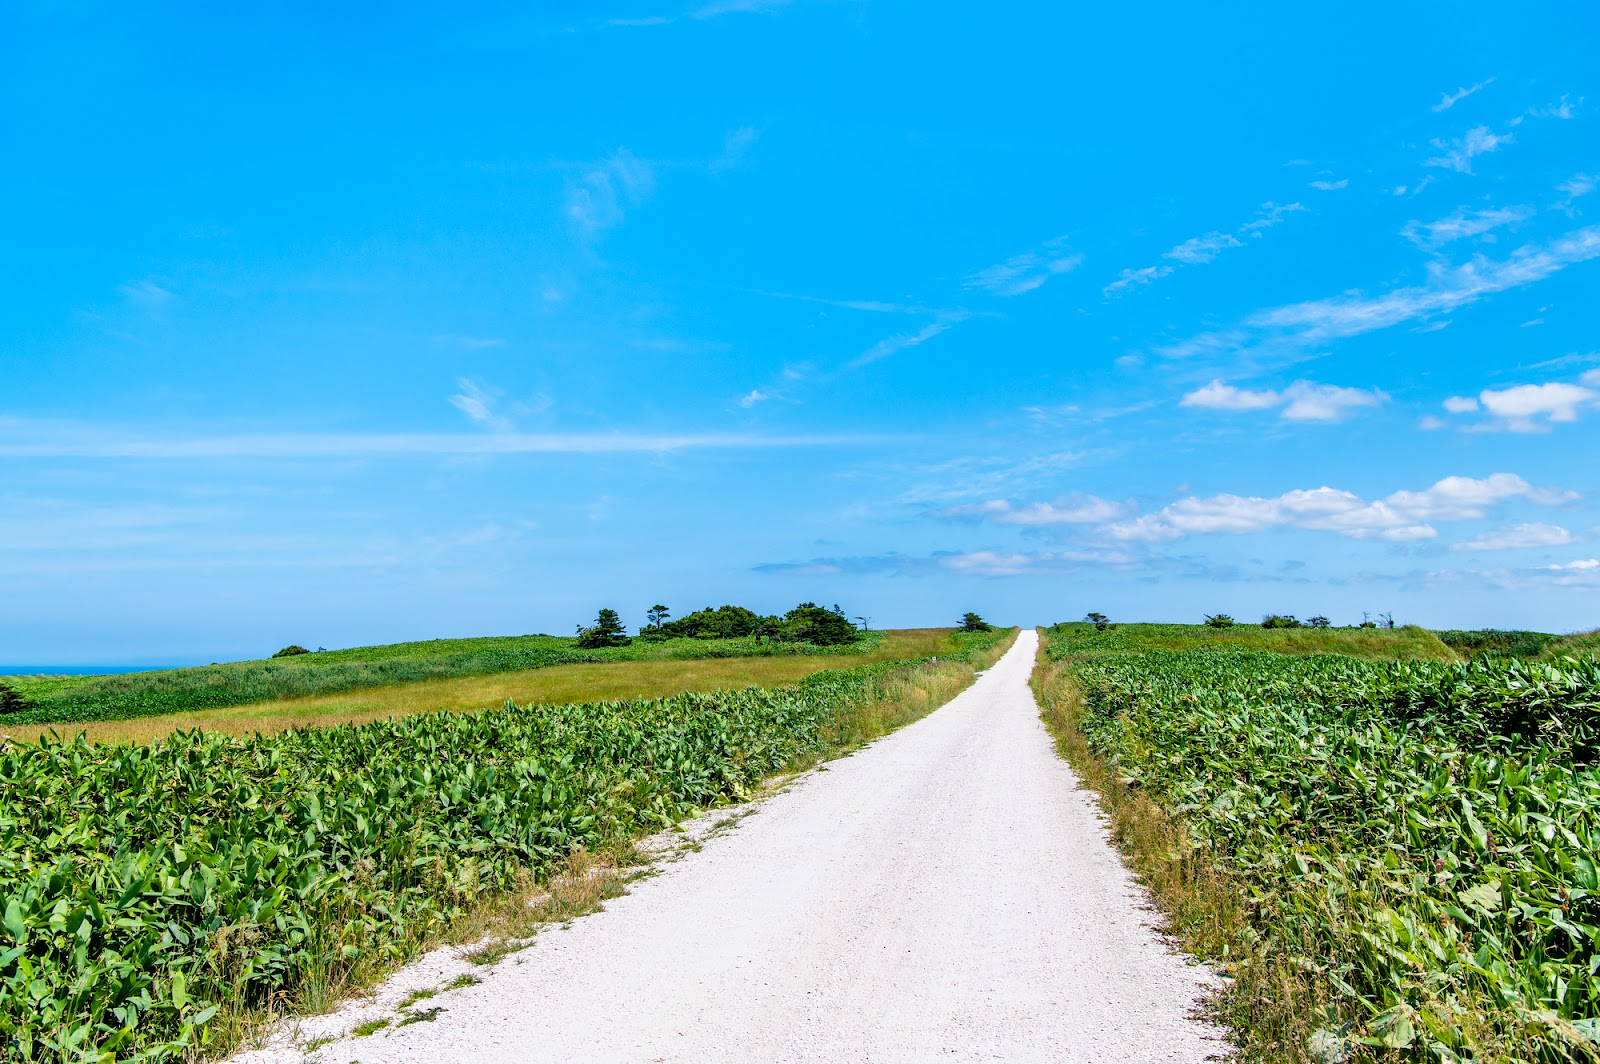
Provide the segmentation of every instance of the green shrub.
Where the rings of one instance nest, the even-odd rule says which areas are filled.
[[[1292,615],[1269,614],[1262,619],[1261,627],[1268,629],[1291,629],[1303,627],[1301,623]]]
[[[8,715],[18,713],[30,708],[30,704],[16,688],[4,683],[0,683],[0,715]]]
[[[1234,627],[1235,621],[1230,615],[1224,613],[1220,613],[1215,615],[1206,615],[1203,622],[1209,627],[1219,629]]]
[[[959,630],[963,632],[985,632],[993,630],[993,626],[983,620],[980,615],[974,612],[968,612],[963,615]]]
[[[308,649],[300,645],[292,644],[281,649],[273,654],[272,658],[276,659],[296,656],[311,653]]]

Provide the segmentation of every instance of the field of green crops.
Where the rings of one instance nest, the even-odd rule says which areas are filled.
[[[434,714],[242,739],[192,731],[147,746],[50,742],[0,750],[0,1057],[14,1061],[177,1060],[202,1048],[219,1007],[243,1008],[288,998],[307,977],[372,957],[401,959],[481,898],[550,872],[577,848],[602,849],[670,824],[697,806],[739,797],[762,777],[836,747],[857,711],[924,663],[900,662],[821,672],[792,687],[569,706],[516,706],[475,714]],[[966,654],[981,654],[1010,632],[957,637]]]
[[[1301,1045],[1282,1047],[1268,1059],[1338,1061],[1361,1055],[1435,1061],[1600,1061],[1600,740],[1600,663],[1591,657],[1540,663],[1493,657],[1469,662],[1389,661],[1328,654],[1299,657],[1215,643],[1184,650],[1144,649],[1133,635],[1068,624],[1049,630],[1048,656],[1063,663],[1079,704],[1077,725],[1096,756],[1183,826],[1191,851],[1162,859],[1214,863],[1241,897],[1255,948],[1278,957],[1314,985],[1324,1013]]]
[[[637,641],[627,646],[579,650],[574,638],[539,635],[426,641],[312,653],[281,658],[105,676],[1,678],[31,704],[29,709],[5,716],[4,723],[18,725],[121,719],[248,704],[444,678],[486,675],[577,663],[791,654],[847,654],[870,650],[881,634],[873,631],[854,644],[821,648],[804,643],[761,642],[753,638]]]

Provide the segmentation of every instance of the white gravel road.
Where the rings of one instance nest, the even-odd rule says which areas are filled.
[[[1037,646],[1037,634],[1025,630],[1005,658],[960,696],[922,721],[800,780],[760,804],[756,812],[589,917],[540,933],[533,945],[483,972],[483,983],[433,997],[434,1019],[325,1045],[308,1058],[336,1064],[444,1064],[448,1062],[926,1062],[930,1061],[1197,1062],[1228,1053],[1221,1033],[1192,1015],[1213,977],[1174,952],[1152,927],[1158,920],[1111,848],[1092,801],[1053,750],[1027,683]],[[252,1060],[308,1059],[296,1051],[248,1053]]]

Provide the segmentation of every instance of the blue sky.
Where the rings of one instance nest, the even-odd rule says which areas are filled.
[[[0,328],[0,660],[29,663],[187,661],[259,655],[291,641],[332,647],[412,638],[570,629],[607,604],[635,625],[654,601],[685,610],[731,600],[769,611],[816,598],[888,627],[948,623],[969,608],[1006,623],[1046,623],[1097,610],[1127,621],[1287,611],[1349,623],[1379,611],[1431,625],[1585,629],[1600,624],[1600,67],[1600,14],[1590,5],[1347,5],[1336,20],[1320,9],[803,2],[619,3],[426,7],[13,5],[0,32],[0,188],[8,208]]]

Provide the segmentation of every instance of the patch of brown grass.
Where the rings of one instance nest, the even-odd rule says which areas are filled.
[[[148,742],[176,731],[198,728],[231,734],[269,733],[300,727],[358,723],[421,712],[472,711],[503,705],[508,698],[520,704],[566,704],[630,698],[655,698],[680,693],[788,685],[820,670],[950,653],[950,628],[887,631],[874,650],[854,655],[797,655],[585,663],[482,676],[439,679],[401,685],[144,718],[89,723],[21,726],[3,732],[14,741],[33,742],[54,729],[69,737],[83,732],[93,742]]]

